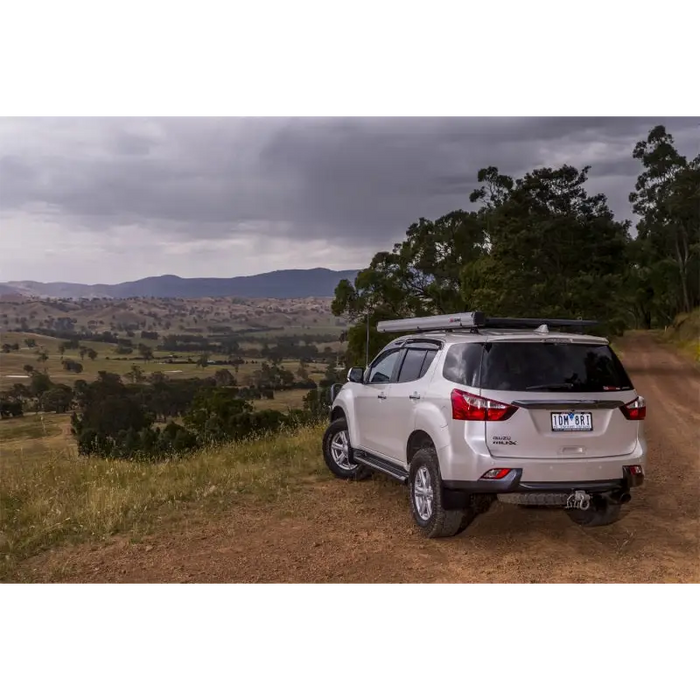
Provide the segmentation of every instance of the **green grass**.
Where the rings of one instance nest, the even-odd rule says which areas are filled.
[[[69,542],[96,541],[117,533],[146,531],[156,521],[185,507],[231,507],[236,500],[244,498],[270,502],[292,492],[312,480],[328,478],[321,461],[321,446],[322,427],[309,427],[267,438],[252,440],[201,451],[189,457],[168,460],[155,464],[87,458],[55,452],[40,459],[8,464],[0,468],[0,580],[11,580],[13,571],[18,562],[44,549]]]

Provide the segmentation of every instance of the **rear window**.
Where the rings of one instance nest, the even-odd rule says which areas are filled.
[[[593,392],[627,390],[633,388],[631,382],[622,365],[609,346],[592,344],[520,341],[522,342],[471,343],[451,346],[447,354],[443,373],[446,378],[454,382],[477,388],[506,391],[531,391],[554,392],[558,391]]]

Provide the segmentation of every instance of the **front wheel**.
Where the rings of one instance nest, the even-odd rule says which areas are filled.
[[[366,467],[353,462],[346,418],[338,418],[331,423],[326,430],[323,439],[323,453],[326,464],[330,471],[338,478],[350,480],[362,480],[371,476],[371,471]]]
[[[437,455],[433,448],[425,448],[418,451],[411,461],[409,482],[410,486],[410,502],[413,518],[419,530],[428,538],[449,537],[461,533],[476,517],[478,510],[471,501],[468,508],[457,510],[446,510],[443,501],[442,483]]]

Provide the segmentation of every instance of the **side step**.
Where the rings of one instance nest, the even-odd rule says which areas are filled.
[[[385,474],[397,480],[402,484],[408,482],[408,473],[403,469],[379,457],[360,450],[353,450],[353,460],[371,468],[372,469]]]

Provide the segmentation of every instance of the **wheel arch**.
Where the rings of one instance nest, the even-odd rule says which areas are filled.
[[[335,406],[332,410],[330,416],[331,422],[341,418],[345,418],[347,420],[346,414],[342,406]]]
[[[331,422],[340,418],[344,418],[347,423],[350,441],[352,446],[359,445],[356,423],[354,414],[354,410],[356,405],[351,392],[343,390],[336,399],[331,408],[330,417]]]
[[[431,448],[435,449],[435,443],[431,436],[425,431],[421,429],[416,429],[411,434],[408,439],[406,447],[406,463],[410,466],[411,461],[416,453],[421,449],[427,448]]]

